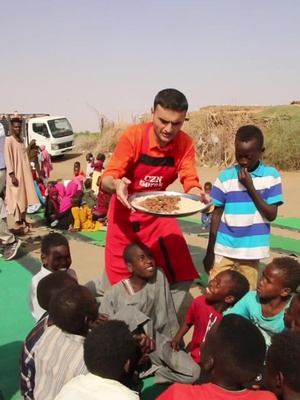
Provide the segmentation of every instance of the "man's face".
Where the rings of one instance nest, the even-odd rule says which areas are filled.
[[[160,148],[164,147],[174,139],[180,130],[185,120],[186,111],[179,112],[164,108],[159,105],[157,105],[155,109],[156,110],[152,110],[153,116],[153,124],[154,130],[156,137],[157,142]]]
[[[64,271],[68,270],[70,266],[72,261],[71,258],[70,250],[69,246],[63,245],[60,246],[52,247],[51,246],[49,250],[49,254],[42,254],[41,256],[43,264],[47,267],[47,269],[52,271],[54,272],[60,270]]]
[[[18,136],[20,136],[22,129],[22,124],[19,122],[14,122],[11,126],[12,134]]]
[[[260,148],[258,141],[255,139],[247,142],[236,140],[235,145],[235,155],[237,163],[243,168],[247,168],[250,172],[256,168],[264,150]]]

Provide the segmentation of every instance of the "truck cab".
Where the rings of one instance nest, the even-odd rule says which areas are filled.
[[[28,145],[30,141],[35,140],[38,146],[44,145],[49,154],[53,157],[62,155],[67,152],[71,151],[75,148],[74,141],[74,135],[72,127],[66,117],[60,116],[51,116],[47,116],[28,118],[25,121],[25,139]]]
[[[13,114],[3,114],[3,117],[8,124],[8,131],[10,128],[10,120],[17,115],[17,116],[23,120],[22,131],[22,135],[25,141],[26,147],[33,140],[35,140],[37,145],[40,146],[44,145],[49,154],[53,157],[57,156],[61,156],[65,153],[75,149],[74,140],[74,135],[72,127],[68,120],[65,116],[52,116],[48,114],[20,114],[16,112]]]

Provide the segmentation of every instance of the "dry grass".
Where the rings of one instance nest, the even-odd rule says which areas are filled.
[[[197,112],[189,112],[188,119],[183,128],[194,140],[196,148],[197,164],[211,166],[215,165],[222,168],[232,165],[235,161],[234,148],[234,138],[238,128],[247,124],[252,124],[261,128],[266,138],[266,154],[263,160],[268,164],[282,170],[300,170],[300,124],[300,105],[289,106],[269,107],[254,106],[244,107],[226,106],[208,106]],[[119,123],[106,127],[102,134],[81,134],[76,136],[76,148],[80,150],[89,151],[95,154],[99,152],[112,153],[122,133],[131,124]],[[145,114],[145,121],[150,120],[150,116]]]
[[[102,133],[83,133],[77,134],[75,139],[76,143],[76,150],[79,150],[93,153],[95,155],[101,152],[107,154],[113,152],[118,141],[121,135],[124,131],[131,124],[119,123],[117,124],[112,124],[104,129]]]

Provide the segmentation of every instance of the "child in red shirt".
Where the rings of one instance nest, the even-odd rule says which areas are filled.
[[[44,180],[41,178],[37,178],[36,180],[42,196],[45,197],[46,197],[46,187],[44,183]]]
[[[100,181],[101,177],[99,175],[97,182],[97,186],[99,187],[99,191],[97,197],[97,202],[95,208],[94,207],[92,211],[93,213],[93,220],[98,220],[104,223],[105,225],[107,222],[107,216],[111,195],[108,194],[102,191],[101,190],[99,184],[100,186]]]
[[[192,303],[189,308],[185,321],[181,326],[177,333],[171,342],[171,345],[174,351],[178,350],[184,336],[194,324],[194,330],[191,345],[191,355],[195,362],[199,364],[201,360],[200,347],[205,338],[207,332],[216,321],[222,319],[222,313],[239,300],[249,291],[249,282],[245,277],[236,271],[232,270],[227,270],[220,273],[210,282],[205,294],[196,298]]]
[[[215,323],[207,334],[206,338],[201,347],[202,358],[201,363],[203,369],[210,374],[211,383],[201,385],[179,384],[173,384],[156,399],[159,400],[188,400],[193,399],[210,400],[214,399],[223,400],[277,400],[276,396],[270,392],[262,390],[251,390],[245,389],[245,385],[256,377],[260,371],[264,361],[266,348],[265,340],[259,329],[250,321],[236,314],[225,315],[222,320]]]
[[[96,163],[92,162],[91,165],[92,168],[94,168],[94,171],[101,173],[104,168],[104,162],[106,158],[104,154],[103,153],[99,153],[96,157],[97,162]]]

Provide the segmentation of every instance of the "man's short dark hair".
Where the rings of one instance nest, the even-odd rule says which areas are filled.
[[[295,258],[289,257],[285,256],[287,257],[282,257],[274,258],[271,263],[278,269],[282,272],[281,273],[283,281],[283,287],[286,288],[290,288],[292,292],[295,292],[298,287],[300,284],[300,264]]]
[[[21,123],[22,125],[23,120],[20,118],[18,117],[14,117],[10,119],[11,124],[16,123]]]
[[[272,337],[272,343],[268,351],[267,361],[271,363],[276,372],[281,372],[284,378],[284,380],[290,388],[292,390],[300,394],[300,331],[285,331]]]
[[[37,299],[40,306],[44,309],[48,311],[49,305],[51,299],[57,292],[66,287],[70,285],[78,285],[78,283],[75,278],[74,278],[66,272],[62,271],[57,271],[46,276],[40,280],[37,286]]]
[[[135,242],[126,246],[123,252],[123,258],[126,264],[127,263],[131,263],[132,261],[132,254],[134,249],[139,248],[144,251],[146,255],[151,256],[152,256],[152,253],[149,247],[144,244],[140,242]]]
[[[244,384],[256,378],[260,372],[264,361],[266,349],[265,339],[259,329],[253,323],[241,316],[235,314],[231,314],[223,317],[217,329],[215,342],[212,353],[217,366],[219,375],[236,384]]]
[[[257,126],[251,125],[247,125],[243,126],[238,129],[236,134],[235,141],[248,142],[253,141],[251,140],[256,140],[260,149],[262,149],[264,145],[264,137],[262,132]]]
[[[86,294],[88,290],[86,287],[79,285],[76,286],[69,286],[59,291],[51,298],[49,306],[49,314],[54,324],[62,330],[68,333],[80,335],[85,335],[87,329],[86,322],[86,317],[91,315],[93,305]]]
[[[156,109],[157,105],[159,105],[164,108],[179,112],[187,111],[188,109],[188,102],[184,94],[179,91],[175,89],[168,88],[168,89],[161,90],[156,96],[154,100],[154,110]]]
[[[250,288],[249,282],[245,276],[238,272],[233,270],[227,270],[226,273],[228,273],[230,277],[233,284],[230,294],[231,295],[235,297],[235,299],[234,304],[247,294]]]
[[[84,344],[84,360],[88,370],[93,374],[100,376],[103,378],[119,380],[124,374],[124,367],[127,361],[129,360],[133,361],[136,353],[136,343],[125,322],[116,320],[109,320],[102,323],[88,334]]]
[[[55,233],[50,233],[44,236],[41,243],[41,253],[48,255],[51,248],[53,247],[64,246],[68,246],[69,248],[69,243],[66,237],[59,233],[57,233],[53,232]]]

